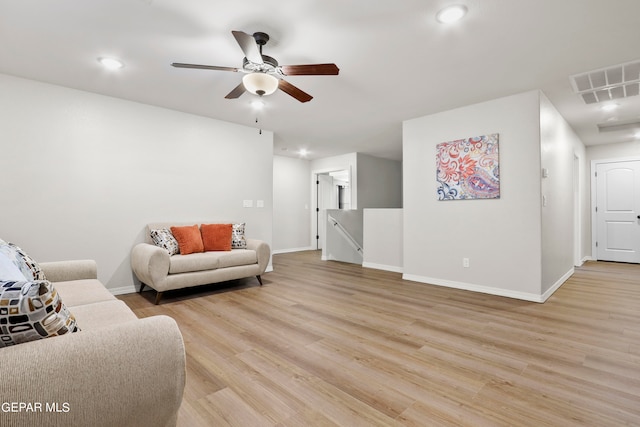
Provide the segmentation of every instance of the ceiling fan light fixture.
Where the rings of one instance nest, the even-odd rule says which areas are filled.
[[[244,86],[247,91],[258,96],[271,95],[278,89],[278,79],[272,75],[261,72],[254,72],[245,75],[242,80]]]
[[[468,10],[465,5],[454,5],[443,8],[436,15],[436,20],[441,23],[445,24],[454,22],[459,20],[463,18],[466,14]]]

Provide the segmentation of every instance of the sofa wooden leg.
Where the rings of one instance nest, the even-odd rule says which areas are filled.
[[[155,301],[155,305],[158,305],[163,295],[163,292],[157,292]]]
[[[262,280],[260,275],[257,275],[256,277],[259,282],[260,286],[264,285],[263,284]]]
[[[142,282],[139,290],[139,293],[142,293],[145,286],[144,282],[143,284]]]

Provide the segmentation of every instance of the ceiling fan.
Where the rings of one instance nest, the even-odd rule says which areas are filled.
[[[279,65],[276,59],[262,54],[262,48],[269,40],[268,34],[261,32],[257,32],[252,35],[239,31],[231,31],[245,55],[242,68],[179,63],[171,63],[173,67],[239,72],[245,73],[241,83],[225,96],[226,99],[234,99],[239,97],[246,91],[259,96],[269,95],[279,89],[301,102],[307,102],[311,100],[312,96],[283,79],[284,76],[305,75],[339,75],[339,69],[334,63],[298,65]]]

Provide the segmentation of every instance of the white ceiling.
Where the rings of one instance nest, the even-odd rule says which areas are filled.
[[[574,93],[568,76],[640,59],[640,0],[404,0],[400,1],[342,0],[281,0],[275,1],[238,0],[0,0],[0,72],[274,131],[275,154],[294,155],[302,148],[309,150],[309,159],[357,151],[401,160],[403,120],[534,89],[542,89],[587,145],[632,141],[635,130],[599,133],[596,125],[614,117],[619,121],[640,120],[640,96],[619,100],[620,108],[612,113],[601,112],[597,104],[587,105]],[[294,76],[285,78],[315,98],[304,105],[280,91],[268,97],[257,126],[248,93],[232,101],[223,97],[241,81],[240,73],[173,68],[171,62],[241,67],[243,55],[230,30],[267,32],[272,38],[262,51],[285,65],[333,62],[341,69],[339,76]],[[447,4],[466,4],[469,14],[459,23],[445,25],[435,22],[435,13]],[[125,67],[115,72],[104,71],[95,59],[100,56],[116,56],[125,62]]]

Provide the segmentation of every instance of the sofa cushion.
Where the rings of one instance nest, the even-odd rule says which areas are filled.
[[[170,256],[175,255],[179,253],[179,245],[177,241],[169,229],[164,228],[160,229],[152,229],[150,232],[150,236],[152,240],[155,245],[162,248],[166,250]]]
[[[11,281],[0,282],[0,347],[4,347],[78,331],[75,317],[70,313],[53,285],[48,281],[44,280],[15,282]]]
[[[244,249],[248,246],[245,237],[245,223],[239,223],[233,224],[232,239],[232,249]]]
[[[219,261],[219,268],[247,265],[256,264],[257,262],[257,254],[255,250],[241,249],[235,249],[230,252],[225,253],[221,254]]]
[[[203,252],[204,248],[200,231],[197,225],[190,226],[170,227],[171,232],[177,241],[178,243],[181,255],[187,255],[187,254]]]
[[[66,306],[74,309],[74,315],[76,306],[94,303],[96,302],[116,300],[116,297],[108,291],[100,281],[96,279],[83,279],[81,280],[76,280],[60,282],[56,282],[55,286],[64,301]]]
[[[257,263],[257,256],[256,251],[245,249],[234,249],[228,252],[216,251],[185,255],[177,255],[170,258],[169,274],[174,274],[200,271],[213,270],[219,268],[254,264]]]
[[[205,252],[206,251],[230,251],[232,244],[232,224],[201,224],[200,229],[202,237]]]
[[[197,271],[210,270],[217,269],[219,265],[219,255],[223,252],[204,252],[202,253],[195,253],[187,255],[177,255],[170,257],[169,274],[174,274]]]
[[[0,253],[3,254],[19,268],[26,280],[30,281],[35,280],[46,280],[44,273],[36,261],[31,258],[28,254],[15,244],[8,242],[6,242],[0,239]]]
[[[98,302],[79,306],[73,308],[74,313],[84,331],[88,331],[136,320],[138,319],[131,309],[121,300],[115,299],[114,300]]]

